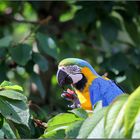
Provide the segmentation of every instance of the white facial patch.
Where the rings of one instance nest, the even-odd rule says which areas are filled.
[[[73,82],[73,84],[74,84],[80,81],[83,77],[81,73],[79,72],[81,71],[79,67],[76,65],[72,65],[68,66],[62,66],[58,68],[60,69],[66,73],[72,78]]]
[[[83,78],[82,74],[71,74],[69,75],[72,79],[73,81],[73,85],[74,84],[78,82]]]

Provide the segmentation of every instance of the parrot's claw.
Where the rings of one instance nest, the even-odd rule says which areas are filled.
[[[73,109],[82,107],[79,105],[81,104],[75,104],[75,103],[71,105],[68,105],[68,107]]]
[[[79,104],[77,104],[77,108],[80,108],[82,106]]]
[[[70,105],[68,105],[68,107],[73,109],[76,108],[74,104]]]

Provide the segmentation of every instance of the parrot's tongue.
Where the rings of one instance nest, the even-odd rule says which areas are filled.
[[[62,95],[61,93],[61,97],[62,97],[70,101],[73,101],[74,100],[76,95],[74,91],[68,88],[67,91],[63,91]]]

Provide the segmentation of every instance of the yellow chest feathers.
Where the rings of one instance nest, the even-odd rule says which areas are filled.
[[[92,105],[90,99],[90,93],[89,88],[93,81],[94,80],[99,77],[97,77],[97,76],[93,74],[93,73],[89,68],[85,67],[81,70],[82,72],[86,78],[87,80],[87,82],[83,91],[82,92],[78,90],[76,90],[76,93],[78,97],[82,108],[88,110],[92,110]],[[108,80],[110,79],[105,76],[102,76],[103,79]]]
[[[89,88],[92,83],[92,82],[96,77],[97,79],[97,76],[93,74],[89,68],[85,67],[81,70],[85,77],[86,77],[87,81],[87,82],[83,91],[82,92],[78,90],[76,90],[76,93],[78,97],[82,108],[86,109],[87,110],[92,110],[92,105],[90,99],[90,97]]]

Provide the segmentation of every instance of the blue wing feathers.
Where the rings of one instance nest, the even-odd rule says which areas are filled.
[[[114,82],[110,80],[106,80],[100,77],[98,78],[97,78],[92,82],[92,86],[91,84],[89,91],[90,89],[90,97],[92,105],[93,105],[99,101],[100,100],[102,100],[102,106],[108,106],[115,98],[121,94],[123,94],[123,92]]]
[[[91,85],[90,92],[90,97],[92,105],[93,105],[99,101],[100,99],[101,101],[101,97],[99,93],[100,89],[100,87],[98,83],[94,83],[94,87],[92,86]],[[98,94],[93,94],[96,93]]]

